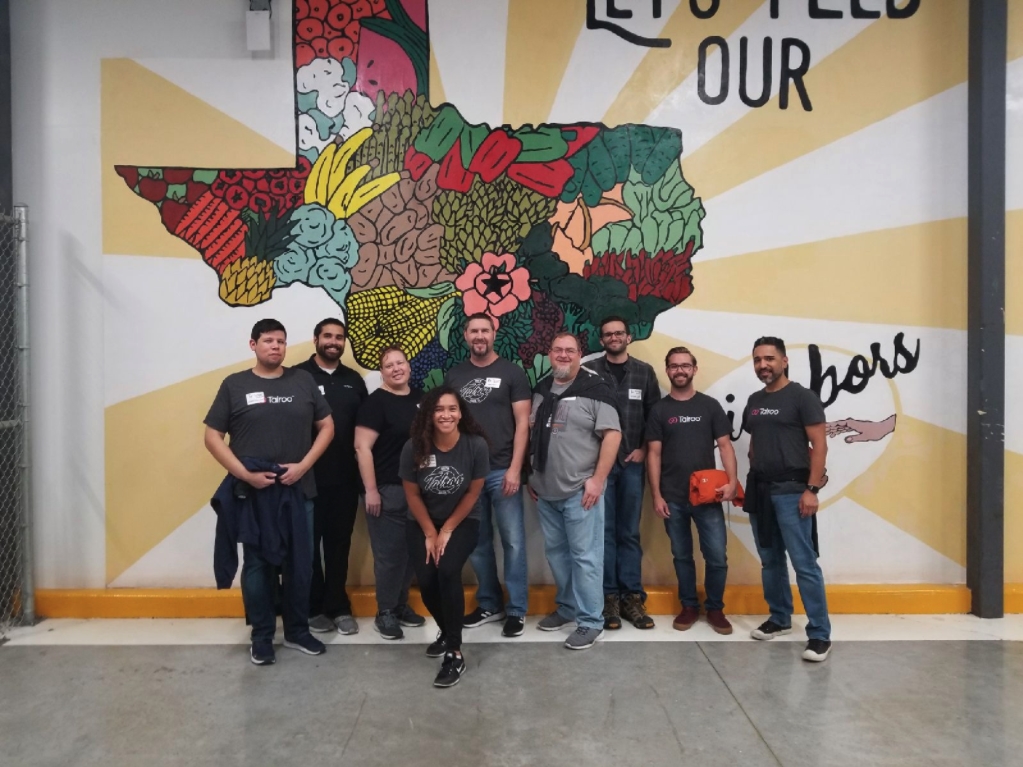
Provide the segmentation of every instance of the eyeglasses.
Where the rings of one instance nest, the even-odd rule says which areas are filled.
[[[602,336],[604,338],[613,338],[618,337],[623,338],[627,336],[629,332],[622,330],[618,330],[616,331],[611,331],[603,333]]]
[[[579,349],[575,348],[556,347],[551,349],[551,353],[555,355],[559,355],[563,354],[572,355],[579,353]]]
[[[667,369],[669,372],[682,371],[689,371],[693,370],[695,366],[690,363],[684,363],[680,364],[671,364],[667,365]]]

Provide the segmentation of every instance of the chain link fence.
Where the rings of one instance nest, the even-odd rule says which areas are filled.
[[[25,208],[16,208],[11,214],[0,210],[0,642],[11,627],[34,619],[34,605],[32,595],[29,525],[28,359],[26,250],[27,244],[27,217]]]

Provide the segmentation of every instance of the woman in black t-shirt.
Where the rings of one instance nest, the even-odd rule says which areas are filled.
[[[367,527],[374,559],[375,590],[378,607],[374,628],[386,639],[403,639],[402,626],[422,626],[426,621],[408,606],[408,590],[414,573],[405,537],[407,505],[397,470],[402,447],[407,441],[423,392],[409,387],[410,365],[404,352],[399,347],[388,347],[380,353],[381,386],[367,397],[356,415],[355,448],[359,469],[365,490],[364,504],[367,515]]]
[[[466,667],[461,651],[462,625],[465,605],[461,574],[464,565],[478,542],[480,512],[476,505],[489,468],[489,447],[481,429],[456,389],[442,385],[424,396],[412,427],[411,438],[401,452],[400,473],[412,518],[407,523],[407,539],[423,600],[439,627],[438,639],[427,648],[427,656],[444,658],[434,683],[436,687],[449,687],[458,683]]]

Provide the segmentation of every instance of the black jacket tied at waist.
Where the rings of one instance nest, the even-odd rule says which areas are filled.
[[[808,483],[809,479],[809,469],[793,469],[769,475],[751,469],[747,476],[745,501],[743,510],[750,515],[755,538],[761,547],[766,548],[772,546],[774,530],[777,526],[775,512],[771,497],[771,485],[775,483],[788,482]],[[819,555],[817,524],[816,515],[812,516],[812,541],[815,552]]]
[[[305,509],[305,497],[298,483],[288,486],[278,482],[263,489],[255,489],[228,475],[221,483],[210,503],[217,515],[214,555],[214,572],[218,589],[230,589],[238,568],[238,542],[256,547],[260,556],[276,567],[287,562],[291,578],[310,584],[312,569],[309,547],[312,535]],[[250,471],[283,474],[285,470],[276,463],[261,459],[242,457],[240,462]],[[236,488],[244,488],[244,492],[236,492]]]
[[[537,383],[534,392],[543,398],[537,410],[531,431],[530,442],[532,449],[532,471],[545,472],[550,443],[552,424],[558,403],[563,399],[576,397],[587,398],[608,404],[617,411],[617,401],[609,385],[602,377],[581,367],[579,372],[570,386],[560,394],[552,394],[552,388],[554,381],[553,375],[548,375]]]

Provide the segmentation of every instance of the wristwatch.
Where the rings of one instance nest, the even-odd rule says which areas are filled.
[[[813,485],[808,484],[805,488],[816,496],[819,492],[821,487]]]

